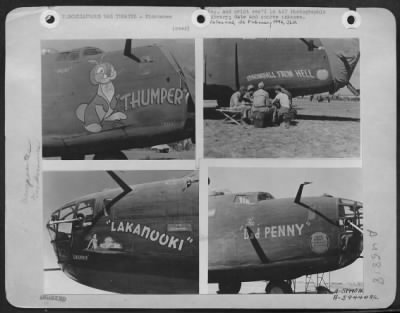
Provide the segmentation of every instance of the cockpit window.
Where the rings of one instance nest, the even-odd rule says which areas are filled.
[[[260,201],[272,199],[274,199],[274,198],[270,193],[264,192],[266,193],[259,193],[257,198],[259,198],[256,200]]]
[[[48,224],[48,229],[55,233],[62,233],[71,234],[72,230],[72,227],[82,226],[86,226],[91,225],[94,214],[94,208],[95,200],[91,199],[71,204],[62,208],[58,210],[53,213]]]
[[[236,197],[235,195],[234,203],[247,204],[251,204],[252,202],[250,201],[249,196],[245,195],[237,195]]]
[[[238,194],[234,197],[234,198],[233,202],[239,204],[244,204],[248,205],[255,204],[261,201],[272,199],[274,199],[274,198],[270,193],[264,192],[248,192],[250,193]]]
[[[71,61],[78,60],[79,58],[79,50],[74,50],[72,51],[68,51],[59,53],[57,57],[57,61]]]
[[[358,227],[362,227],[362,216],[363,218],[362,208],[363,206],[361,202],[351,200],[343,199],[339,199],[338,203],[339,219],[339,225],[343,227],[345,231],[351,232],[353,228],[351,223]]]
[[[86,217],[93,217],[94,207],[94,200],[87,200],[89,201],[84,201],[79,203],[77,206],[77,214],[81,214]]]
[[[57,220],[66,220],[73,219],[75,210],[75,205],[71,205],[61,209],[58,213],[59,214]],[[67,234],[71,233],[72,228],[72,224],[70,223],[59,223],[58,226],[57,230],[58,232],[67,233]]]
[[[59,212],[58,220],[69,218],[72,218],[72,216],[74,212],[75,209],[75,205],[70,205],[72,206],[69,206],[62,208]]]

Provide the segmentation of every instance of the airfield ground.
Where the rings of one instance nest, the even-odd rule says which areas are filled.
[[[162,153],[148,149],[132,149],[123,151],[129,160],[170,160],[168,159],[177,160],[193,160],[195,157],[195,147],[193,146],[190,150],[176,151],[173,150],[167,153]]]
[[[267,282],[261,281],[255,282],[243,282],[241,287],[240,294],[265,294],[265,288]],[[363,282],[351,283],[342,283],[330,282],[330,291],[335,293],[342,294],[346,289],[358,290],[363,289]],[[304,277],[297,279],[296,284],[296,288],[295,293],[298,294],[298,293],[302,294],[306,293],[315,294],[316,292],[314,283],[309,283],[308,287],[307,292],[305,292],[306,288],[305,287],[305,281]],[[218,284],[208,284],[208,294],[217,294],[218,289]],[[356,294],[359,295],[359,293]]]
[[[129,160],[191,160],[195,159],[195,144],[189,150],[185,150],[179,151],[172,150],[167,153],[161,153],[156,151],[152,151],[150,148],[134,149],[124,150],[122,151],[126,156]],[[95,155],[86,155],[84,160],[92,160]],[[60,157],[47,157],[46,160],[55,160],[60,159]]]
[[[210,119],[205,112],[204,131],[204,157],[209,158],[337,158],[360,158],[360,105],[358,101],[351,101],[311,102],[307,99],[294,99],[293,102],[299,116],[293,123],[291,127],[287,129],[282,126],[261,128],[255,128],[251,125],[243,127],[235,124],[223,123],[223,119],[216,119],[215,113]]]

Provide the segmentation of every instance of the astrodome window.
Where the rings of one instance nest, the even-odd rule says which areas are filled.
[[[83,53],[84,56],[94,55],[101,54],[104,52],[101,49],[97,48],[86,48]]]

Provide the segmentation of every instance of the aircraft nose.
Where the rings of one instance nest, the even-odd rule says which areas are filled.
[[[359,42],[358,39],[331,39],[323,41],[323,43],[327,53],[332,75],[333,83],[333,87],[331,93],[335,92],[339,89],[347,85],[354,94],[355,88],[350,85],[350,80],[355,69],[358,63],[360,56]]]
[[[345,199],[338,199],[339,220],[339,224],[341,227],[340,243],[341,253],[340,263],[345,266],[355,261],[361,254],[363,250],[363,215],[362,211],[363,205],[361,202]]]

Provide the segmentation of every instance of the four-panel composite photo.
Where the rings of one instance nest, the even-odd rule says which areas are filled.
[[[194,39],[138,39],[42,40],[42,130],[43,160],[54,165],[43,174],[44,292],[48,294],[292,294],[297,293],[322,294],[338,292],[347,288],[363,288],[363,200],[361,167],[340,166],[340,162],[361,159],[360,123],[360,49],[358,39],[344,38],[212,38],[203,40],[203,51],[196,50]],[[291,160],[315,160],[315,166],[304,166],[286,167]],[[111,162],[102,160],[118,160],[126,167],[116,169]],[[318,166],[317,160],[336,162],[331,166]],[[203,68],[195,68],[195,58],[201,58]],[[203,71],[203,82],[195,79],[198,72]],[[95,165],[96,169],[83,169],[85,164]],[[272,165],[271,160],[279,161],[279,167]],[[196,142],[203,146],[197,152]],[[196,125],[204,126],[196,132]]]

